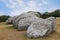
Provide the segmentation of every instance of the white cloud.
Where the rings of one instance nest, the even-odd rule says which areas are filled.
[[[20,11],[19,9],[17,10],[18,9],[14,10],[11,12],[11,16],[16,16],[22,14],[20,13],[24,13],[23,12],[22,8]]]
[[[44,4],[48,4],[48,1],[46,0],[42,0],[43,5]]]
[[[49,5],[48,0],[40,0],[43,1],[38,4],[39,6],[48,5],[48,3]]]
[[[42,3],[37,4],[40,6],[41,6],[44,4]]]
[[[50,8],[48,11],[48,12],[52,12],[56,10],[57,9],[59,8]]]
[[[2,12],[0,12],[0,16],[4,15],[4,13]]]
[[[40,11],[41,9],[42,8],[38,7],[36,1],[30,0],[31,1],[27,2],[26,6],[27,4],[27,6],[23,8],[19,8],[18,10],[18,8],[14,9],[11,13],[11,15],[15,16],[20,14],[24,12],[33,11]],[[20,7],[20,6],[19,5],[19,7]]]
[[[6,5],[6,6],[10,8],[14,8],[18,6],[24,6],[25,5],[23,0],[2,0]]]
[[[26,7],[24,11],[40,11],[40,8],[34,7]]]
[[[38,5],[37,4],[36,1],[30,0],[32,1],[30,1],[27,3],[29,7],[33,7]]]
[[[12,10],[10,13],[12,16],[18,15],[24,12],[27,12],[27,11],[40,11],[41,10],[41,7],[40,6],[45,5],[45,4],[48,4],[48,2],[46,0],[41,0],[42,2],[38,3],[36,0],[30,0],[25,3],[23,0],[2,0],[6,4],[6,7],[11,8]],[[41,5],[39,6],[39,5]],[[39,7],[38,7],[39,6]]]
[[[36,1],[32,0],[27,3],[29,5],[23,9],[26,11],[40,11],[41,10],[40,7],[39,8],[37,4],[38,4]]]
[[[11,14],[11,16],[21,15],[19,14],[24,13],[30,11],[40,11],[40,9],[36,7],[26,7],[22,9],[17,9],[12,11]]]
[[[15,2],[12,0],[8,0],[9,3],[6,3],[6,6],[10,8],[14,8],[16,6],[16,2]]]

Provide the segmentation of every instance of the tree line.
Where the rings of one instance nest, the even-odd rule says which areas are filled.
[[[11,16],[3,15],[1,16],[0,17],[0,22],[4,22]]]
[[[51,16],[56,17],[60,17],[60,10],[56,10],[52,12],[47,12],[43,13],[41,17],[44,18],[50,17]]]
[[[60,10],[59,9],[52,12],[48,12],[40,13],[42,19],[43,18],[47,18],[51,16],[56,17],[60,17]],[[10,17],[12,16],[3,15],[1,16],[0,17],[0,22],[4,22]],[[38,11],[38,13],[39,13],[39,12]]]

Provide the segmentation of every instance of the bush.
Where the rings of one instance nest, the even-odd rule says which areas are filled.
[[[52,12],[48,12],[42,13],[44,14],[40,17],[44,18],[47,18],[51,16],[56,17],[60,17],[60,10],[56,10]]]
[[[1,16],[0,17],[0,22],[5,22],[10,16],[3,15]]]

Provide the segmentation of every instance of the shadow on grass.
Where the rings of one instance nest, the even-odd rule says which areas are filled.
[[[8,26],[10,27],[4,27],[7,29],[16,29],[12,26]]]

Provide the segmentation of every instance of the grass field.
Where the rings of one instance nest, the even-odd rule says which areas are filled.
[[[60,18],[56,18],[56,25],[57,29],[56,27],[56,32],[53,33],[48,36],[43,38],[31,39],[27,37],[26,38],[25,31],[18,31],[11,26],[13,25],[6,25],[4,22],[0,23],[0,40],[60,40]]]

